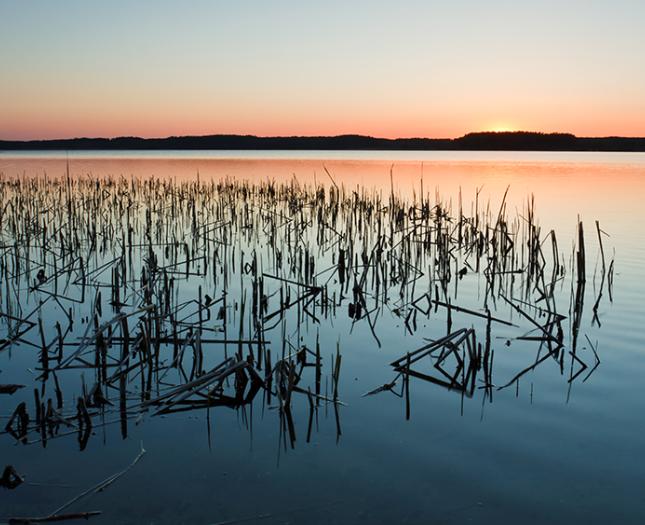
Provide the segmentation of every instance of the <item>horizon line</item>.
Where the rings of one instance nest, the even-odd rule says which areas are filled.
[[[156,141],[178,139],[199,139],[219,137],[229,137],[271,139],[334,139],[348,137],[362,138],[383,141],[457,141],[466,137],[486,135],[493,136],[511,136],[528,135],[548,137],[566,137],[578,139],[645,139],[645,135],[622,135],[580,136],[570,132],[560,131],[502,130],[482,130],[478,131],[471,131],[459,136],[449,137],[414,136],[383,137],[375,135],[356,133],[344,133],[328,135],[321,134],[307,135],[295,134],[263,135],[248,133],[217,133],[156,136],[148,137],[137,135],[91,136],[75,136],[47,138],[14,139],[0,137],[0,143],[17,143],[24,144],[36,142],[49,142],[95,140],[104,140],[109,141],[123,139],[132,139],[144,141]]]

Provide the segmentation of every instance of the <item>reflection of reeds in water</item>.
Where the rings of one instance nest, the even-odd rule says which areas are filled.
[[[296,443],[294,397],[300,397],[308,411],[306,441],[318,423],[320,406],[333,407],[337,433],[340,438],[341,372],[342,356],[338,347],[326,368],[319,338],[309,341],[313,327],[328,327],[334,318],[348,318],[351,330],[363,323],[377,348],[381,346],[380,328],[390,316],[400,320],[408,336],[419,332],[419,319],[445,314],[445,334],[393,362],[397,378],[370,393],[393,390],[402,376],[409,415],[409,378],[419,378],[471,397],[480,388],[493,400],[493,326],[504,327],[507,339],[537,344],[536,361],[496,389],[518,384],[521,378],[550,358],[563,369],[566,345],[557,295],[567,274],[554,232],[541,232],[531,199],[521,215],[509,218],[505,193],[499,208],[483,207],[478,195],[469,215],[460,199],[457,215],[438,198],[433,204],[423,192],[409,201],[391,193],[384,201],[378,192],[340,187],[334,182],[329,188],[301,186],[295,179],[288,183],[223,181],[175,183],[169,180],[110,178],[3,178],[0,182],[0,253],[2,352],[23,347],[39,353],[33,400],[20,401],[4,429],[22,443],[42,443],[63,435],[77,434],[81,449],[98,426],[118,422],[125,438],[131,419],[222,406],[245,412],[260,393],[265,405],[277,409],[282,448]],[[575,365],[587,366],[576,350],[584,304],[586,260],[583,227],[580,222],[572,276],[570,382],[576,379]],[[457,304],[461,282],[477,274],[486,285],[481,303]],[[605,281],[611,298],[613,260],[607,271],[602,244],[602,278],[593,316],[599,324],[598,309]],[[431,359],[433,375],[416,368]],[[13,393],[23,385],[2,385],[2,393]],[[72,402],[62,392],[81,391]],[[481,343],[476,322],[486,335]]]
[[[492,400],[493,390],[492,372],[494,352],[491,348],[491,325],[495,323],[519,329],[519,333],[511,337],[507,334],[507,346],[512,341],[535,341],[538,345],[535,361],[519,371],[508,381],[496,387],[499,391],[514,385],[518,392],[520,379],[550,359],[559,364],[560,370],[564,374],[564,360],[567,355],[562,323],[567,317],[557,312],[556,285],[565,276],[565,267],[560,265],[555,232],[551,231],[547,237],[551,239],[552,255],[551,276],[548,282],[547,259],[541,247],[548,239],[541,240],[539,226],[534,222],[533,201],[529,204],[525,221],[520,266],[516,254],[517,230],[511,234],[502,220],[505,197],[492,234],[488,239],[492,248],[487,268],[483,273],[487,281],[487,301],[495,302],[501,298],[531,329],[526,333],[518,326],[508,320],[494,317],[485,303],[485,312],[456,306],[448,299],[447,303],[426,294],[427,304],[447,309],[448,334],[404,355],[391,363],[397,374],[392,381],[365,394],[371,395],[387,391],[393,392],[398,379],[403,376],[403,390],[397,395],[406,397],[406,418],[410,418],[409,378],[414,377],[459,393],[464,397],[473,397],[478,380],[484,392],[483,400]],[[577,242],[575,250],[574,280],[570,297],[571,333],[570,367],[567,381],[570,385],[590,366],[577,355],[577,343],[583,315],[586,278],[586,260],[583,224],[579,220],[577,228]],[[476,330],[463,328],[452,332],[452,310],[486,320],[484,348],[476,339]],[[612,269],[608,279],[600,228],[596,221],[602,264],[599,291],[593,311],[593,320],[599,327],[598,308],[606,281],[609,296],[612,296]],[[600,363],[596,346],[585,336],[593,353],[594,364],[582,381],[586,381]],[[421,372],[412,367],[416,362],[429,360],[435,375]],[[445,366],[447,356],[454,357],[454,365],[449,372]],[[515,275],[521,276],[520,286],[515,286]],[[504,233],[501,240],[495,236],[495,231]],[[505,266],[508,260],[515,261],[515,266]],[[410,304],[416,307],[423,295]],[[511,297],[519,287],[520,297]],[[504,279],[503,275],[511,275],[510,279]],[[533,395],[533,387],[531,383],[531,400]],[[503,246],[500,258],[499,246]]]

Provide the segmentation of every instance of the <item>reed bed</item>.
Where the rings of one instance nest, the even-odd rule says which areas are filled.
[[[423,381],[471,397],[479,389],[490,402],[494,391],[514,386],[547,360],[556,363],[565,381],[586,380],[600,363],[596,345],[585,339],[593,353],[579,351],[588,267],[583,224],[580,220],[570,258],[559,248],[555,231],[542,232],[531,198],[520,213],[509,214],[505,194],[497,207],[476,200],[465,208],[460,196],[457,207],[422,192],[410,198],[364,189],[352,190],[336,184],[314,186],[291,182],[222,180],[177,182],[169,179],[71,177],[0,177],[0,356],[23,363],[22,353],[34,361],[32,384],[3,383],[0,394],[19,398],[5,418],[4,433],[20,444],[45,446],[52,439],[75,435],[82,450],[99,427],[114,423],[127,438],[129,426],[147,417],[223,407],[239,411],[243,422],[254,399],[274,410],[283,449],[293,447],[300,436],[308,443],[318,425],[320,408],[331,409],[338,440],[342,435],[340,414],[343,407],[341,344],[321,343],[320,332],[362,326],[370,336],[364,343],[380,351],[382,327],[396,319],[404,346],[418,334],[427,339],[422,346],[410,349],[391,363],[392,380],[364,395],[392,392],[405,400],[406,417],[410,417],[410,380]],[[497,328],[504,330],[504,345],[515,341],[534,346],[531,364],[500,383],[493,376]],[[602,259],[592,320],[600,326],[603,289],[612,301],[613,261],[606,263],[600,224],[595,224]],[[475,278],[482,293],[460,303],[460,286]],[[301,402],[308,412],[299,432],[293,405]],[[20,475],[8,470],[7,483],[19,483]],[[37,519],[57,518],[57,513]]]

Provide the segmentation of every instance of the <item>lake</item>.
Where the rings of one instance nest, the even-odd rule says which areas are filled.
[[[0,468],[10,464],[25,480],[13,490],[0,489],[0,521],[15,517],[100,511],[91,523],[543,523],[641,523],[645,514],[645,330],[645,205],[645,153],[489,152],[157,151],[153,152],[0,152],[0,385],[20,385],[13,394],[0,393]],[[14,412],[22,402],[30,420],[22,426]],[[97,491],[64,505],[92,487]]]

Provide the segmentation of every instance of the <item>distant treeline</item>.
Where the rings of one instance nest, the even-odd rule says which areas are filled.
[[[224,135],[190,136],[146,139],[137,137],[99,138],[79,138],[50,140],[12,141],[0,140],[0,150],[187,150],[519,150],[550,151],[645,151],[645,138],[613,137],[577,137],[573,134],[561,133],[511,132],[481,132],[471,133],[457,139],[411,138],[389,139],[358,135],[307,137],[296,136],[286,137],[261,137],[250,135]]]

